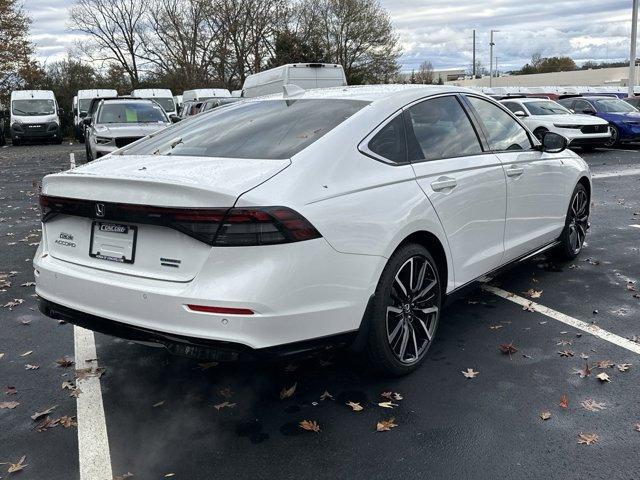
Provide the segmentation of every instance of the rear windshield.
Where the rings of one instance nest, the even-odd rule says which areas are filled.
[[[164,112],[160,106],[151,102],[130,102],[118,101],[120,102],[108,103],[103,104],[98,113],[97,124],[130,123],[155,123],[168,121]]]
[[[571,112],[562,106],[555,102],[551,101],[533,101],[531,102],[526,102],[525,104],[531,115],[548,115],[567,114],[571,114]]]
[[[289,158],[304,149],[368,104],[366,101],[338,100],[300,99],[296,100],[274,100],[242,102],[222,108],[214,109],[210,112],[175,125],[156,135],[120,152],[122,154],[157,154],[183,156],[193,156],[268,159],[282,159]]]

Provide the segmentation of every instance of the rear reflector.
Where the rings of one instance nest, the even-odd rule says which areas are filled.
[[[46,222],[59,214],[85,217],[95,219],[163,226],[174,229],[212,246],[252,246],[282,244],[320,238],[320,234],[306,218],[290,208],[278,206],[241,208],[181,208],[101,202],[40,195],[40,204],[42,211],[42,221]]]
[[[243,308],[218,307],[214,306],[207,306],[187,304],[187,308],[192,311],[208,313],[217,314],[242,315],[253,315],[254,313],[252,310]]]

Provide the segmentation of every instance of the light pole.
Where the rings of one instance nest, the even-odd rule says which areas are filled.
[[[633,0],[632,23],[632,27],[630,51],[629,79],[628,82],[628,96],[633,97],[635,92],[636,78],[636,58],[637,36],[638,8],[638,0]]]
[[[492,87],[493,71],[493,47],[495,46],[494,39],[494,33],[496,33],[500,31],[498,30],[491,30],[490,33],[490,45],[489,43],[490,49],[490,74],[489,87]],[[633,0],[636,1],[638,0]]]

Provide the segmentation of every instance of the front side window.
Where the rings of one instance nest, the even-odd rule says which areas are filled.
[[[12,103],[12,114],[20,116],[30,116],[51,115],[56,113],[55,108],[55,101],[52,99],[26,99],[24,100],[14,100]]]
[[[158,103],[164,110],[166,112],[171,112],[175,111],[175,106],[173,98],[155,98],[151,98]]]
[[[101,124],[128,123],[164,123],[168,121],[164,112],[160,106],[153,103],[144,101],[145,102],[121,102],[105,103],[100,107],[96,123]]]
[[[403,163],[407,161],[406,144],[404,122],[401,113],[394,118],[389,122],[369,141],[368,146],[370,151],[383,158],[396,163]]]
[[[495,151],[527,150],[532,147],[531,141],[526,131],[519,123],[503,110],[489,101],[476,97],[469,96],[468,99],[471,104],[478,114],[479,120],[484,124],[490,148]]]
[[[91,103],[92,98],[87,98],[83,99],[78,100],[78,109],[80,113],[84,113],[88,112],[89,107]]]
[[[370,102],[363,101],[334,99],[290,99],[241,102],[228,107],[215,109],[187,122],[176,124],[154,137],[144,140],[129,148],[122,150],[123,154],[136,154],[146,155],[161,151],[164,155],[259,159],[287,159],[306,148],[353,115]]]
[[[409,160],[414,161],[433,160],[472,155],[482,153],[482,148],[476,133],[467,115],[455,96],[445,96],[424,101],[409,108],[406,113],[406,118],[410,128],[407,132],[409,145]]]

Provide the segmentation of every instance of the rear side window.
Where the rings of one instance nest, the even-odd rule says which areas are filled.
[[[480,120],[484,125],[487,135],[487,139],[492,150],[497,151],[528,150],[532,147],[531,141],[525,129],[505,111],[488,101],[477,97],[467,97],[469,101],[477,112]]]
[[[512,112],[515,113],[519,111],[520,111],[524,112],[524,108],[519,104],[514,102],[501,102],[504,106]]]
[[[285,159],[293,156],[313,143],[368,104],[364,101],[333,99],[300,99],[286,100],[243,101],[225,108],[215,109],[191,120],[176,124],[157,135],[142,141],[130,148],[122,150],[122,154],[138,154],[147,155],[160,153],[164,155],[265,159]]]
[[[368,147],[370,151],[383,158],[396,163],[405,163],[407,159],[404,121],[401,113],[382,128],[368,143]]]
[[[406,117],[408,123],[409,157],[411,161],[433,160],[472,155],[482,153],[482,149],[477,135],[467,115],[457,99],[452,96],[446,96],[424,101],[411,107],[407,110]]]

